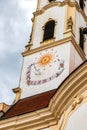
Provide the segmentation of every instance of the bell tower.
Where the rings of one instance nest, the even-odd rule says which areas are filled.
[[[58,88],[60,84],[64,81],[65,78],[81,64],[86,60],[87,54],[87,5],[87,1],[85,0],[38,0],[36,12],[33,13],[32,24],[32,29],[29,43],[25,46],[25,51],[23,52],[23,56],[24,58],[21,76],[19,86],[21,89],[21,98],[29,97],[35,95],[53,90]]]

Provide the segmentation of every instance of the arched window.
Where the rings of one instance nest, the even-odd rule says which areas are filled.
[[[83,51],[84,49],[84,37],[83,30],[84,29],[80,28],[80,46],[82,49]]]
[[[85,5],[84,0],[79,0],[79,3],[82,10],[84,9]]]
[[[56,0],[49,0],[49,2],[54,1]]]
[[[55,22],[56,21],[52,20],[48,22],[47,22],[44,28],[44,32],[43,41],[46,40],[53,38],[54,34]]]
[[[85,28],[80,28],[80,46],[82,49],[83,51],[84,49],[84,35],[87,34],[87,27]]]

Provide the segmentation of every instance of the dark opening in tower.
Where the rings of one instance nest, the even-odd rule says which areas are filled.
[[[82,49],[83,51],[84,49],[84,45],[85,35],[87,35],[87,27],[85,28],[80,28],[80,46]]]
[[[43,41],[50,39],[54,37],[54,34],[55,22],[56,21],[52,20],[50,21],[45,24],[44,31]]]
[[[79,3],[82,10],[84,10],[85,5],[84,0],[79,0]]]

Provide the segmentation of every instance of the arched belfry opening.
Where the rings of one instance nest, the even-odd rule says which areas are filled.
[[[56,1],[54,0],[49,0],[49,2]]]
[[[44,30],[43,41],[48,40],[54,37],[54,33],[55,25],[55,21],[53,20],[48,21],[45,25],[44,28]]]
[[[85,5],[84,0],[79,0],[79,3],[82,10],[84,10]]]
[[[80,46],[84,52],[84,45],[85,39],[85,35],[87,35],[87,27],[83,28],[80,28]]]

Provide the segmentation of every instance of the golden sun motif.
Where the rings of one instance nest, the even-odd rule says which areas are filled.
[[[44,66],[48,64],[52,61],[53,58],[51,54],[46,54],[44,55],[40,58],[38,63],[40,66]]]

